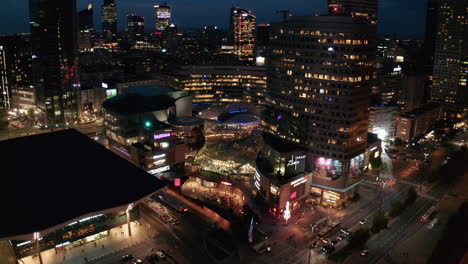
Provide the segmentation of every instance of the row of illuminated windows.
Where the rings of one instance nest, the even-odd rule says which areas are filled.
[[[306,78],[310,78],[324,80],[340,81],[349,82],[359,82],[365,80],[370,80],[370,76],[369,75],[353,77],[343,76],[326,75],[320,74],[305,73],[304,75]]]

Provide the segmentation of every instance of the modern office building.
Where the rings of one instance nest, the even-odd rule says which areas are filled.
[[[143,17],[133,14],[129,15],[127,15],[127,31],[130,43],[135,43],[136,41],[143,40],[144,34],[144,17]]]
[[[31,62],[32,58],[30,41],[29,38],[29,34],[19,34],[17,35],[8,35],[0,36],[0,44],[5,52],[5,59],[7,71],[8,80],[11,85],[22,85],[29,86],[33,84],[32,79],[32,69]]]
[[[432,74],[433,68],[434,58],[434,54],[436,45],[436,41],[438,29],[438,17],[440,2],[440,0],[427,0],[426,21],[425,33],[424,46],[424,54],[426,59],[425,61],[426,65],[428,65],[430,69],[430,74]]]
[[[217,53],[221,51],[222,41],[224,34],[222,30],[216,26],[205,26],[203,31],[202,34],[201,47],[203,52],[207,52],[211,54]]]
[[[101,16],[102,26],[102,30],[104,35],[108,42],[109,41],[111,40],[116,36],[117,32],[117,6],[115,2],[115,0],[104,0],[104,4],[102,6],[102,12]]]
[[[468,60],[468,23],[466,23],[468,16],[466,10],[468,7],[468,2],[464,0],[446,0],[441,2],[438,12],[438,26],[435,50],[433,80],[430,99],[432,101],[445,105],[447,109],[453,109],[451,116],[456,119],[456,109],[461,109],[467,106],[468,94],[467,84]]]
[[[154,5],[155,21],[155,29],[158,31],[162,31],[169,27],[171,24],[171,7],[165,3],[160,4]]]
[[[0,230],[0,239],[2,246],[9,245],[11,256],[1,254],[2,263],[54,263],[47,256],[54,255],[58,252],[101,239],[109,238],[111,229],[118,227],[119,232],[124,230],[127,237],[131,232],[130,222],[139,219],[139,208],[138,204],[164,186],[161,181],[95,142],[87,136],[74,129],[68,129],[55,132],[0,141],[2,165],[2,175],[1,184],[6,187],[0,194],[2,208],[10,212],[12,217],[4,217],[2,222],[7,228]],[[49,160],[54,160],[54,166],[44,166]],[[15,197],[15,203],[11,203],[11,197]],[[20,261],[26,257],[29,261]],[[14,262],[5,262],[12,258]],[[71,168],[69,164],[77,164]]]
[[[35,110],[36,106],[36,101],[35,88],[32,86],[23,86],[13,85],[9,88],[11,88],[11,108],[17,110],[22,113],[24,114],[28,114],[28,111],[32,111],[29,109]]]
[[[428,104],[423,107],[416,109],[410,112],[404,113],[397,117],[397,126],[396,133],[395,137],[400,138],[406,142],[409,142],[416,138],[421,136],[428,132],[437,122],[443,118],[443,114],[442,107],[437,104]]]
[[[78,16],[78,21],[79,27],[78,27],[80,31],[84,30],[88,30],[92,31],[94,29],[93,22],[93,8],[91,3],[89,3],[86,9],[79,11]]]
[[[64,125],[76,122],[79,116],[77,97],[77,92],[80,86],[79,79],[77,53],[76,0],[67,1],[55,0],[46,1],[40,0],[31,0],[29,8],[30,12],[31,43],[32,51],[32,62],[34,81],[34,85],[36,89],[37,101],[38,106],[42,111],[41,115],[42,125],[47,127]]]
[[[373,93],[376,93],[377,101],[376,103],[380,104],[389,105],[398,105],[404,108],[403,101],[403,75],[401,66],[393,63],[384,65],[378,63],[377,67],[378,77],[378,81],[377,85],[373,89]]]
[[[329,13],[348,15],[361,16],[371,21],[371,23],[376,24],[378,16],[378,4],[379,0],[328,0],[328,5]]]
[[[225,105],[229,103],[240,102],[246,102],[258,105],[262,105],[264,101],[267,82],[267,73],[265,67],[243,66],[182,66],[174,75],[175,84],[178,89],[190,92],[194,96],[193,103],[198,106]]]
[[[306,160],[308,171],[312,173],[312,185],[311,192],[316,193],[335,203],[354,195],[357,185],[362,181],[361,177],[364,169],[364,153],[367,146],[367,136],[372,80],[375,67],[375,26],[362,17],[342,16],[319,16],[290,17],[286,22],[272,24],[270,42],[271,53],[269,57],[268,86],[265,107],[262,117],[266,133],[290,144],[296,144],[307,150]]]
[[[11,94],[9,86],[7,68],[6,58],[5,51],[3,47],[4,46],[0,46],[0,111],[6,111],[10,109],[11,105]]]
[[[269,44],[270,36],[270,24],[259,24],[258,26],[257,24],[256,35],[256,58],[261,57],[265,58],[267,55],[267,49]]]
[[[389,138],[394,138],[396,131],[396,120],[399,110],[397,106],[378,105],[370,107],[369,114],[369,123],[368,132],[375,134],[382,140]]]
[[[185,155],[188,151],[186,138],[178,137],[178,134],[190,135],[190,133],[180,131],[184,126],[195,127],[203,125],[203,120],[196,118],[187,122],[187,118],[192,118],[192,97],[185,91],[176,91],[169,88],[151,85],[127,87],[122,94],[107,100],[103,103],[105,133],[109,141],[109,146],[111,150],[154,175],[159,176],[164,172],[173,171],[180,171],[184,169]]]
[[[239,8],[240,7],[231,7],[230,18],[230,38],[231,42],[235,49],[235,53],[240,60],[252,61],[254,60],[255,42],[256,16],[252,14],[252,11]]]

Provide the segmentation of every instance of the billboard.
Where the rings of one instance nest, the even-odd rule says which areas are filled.
[[[350,171],[349,175],[351,179],[356,179],[361,177],[364,167],[364,154],[361,154],[351,159],[350,164]]]
[[[160,19],[167,19],[171,18],[171,13],[166,11],[167,12],[157,12],[157,18]]]
[[[117,89],[113,88],[115,89],[106,89],[106,99],[107,99],[117,96]]]
[[[322,157],[316,157],[313,162],[314,168],[314,175],[323,178],[331,180],[336,180],[340,178],[343,174],[343,164],[341,161],[337,160],[330,159]]]

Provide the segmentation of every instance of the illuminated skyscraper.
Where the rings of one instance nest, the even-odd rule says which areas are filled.
[[[296,145],[307,150],[307,157],[302,159],[306,160],[312,176],[312,192],[334,202],[354,195],[354,187],[359,184],[364,168],[364,154],[367,147],[367,132],[373,72],[375,68],[376,44],[375,27],[366,18],[346,16],[305,16],[303,17],[291,17],[285,22],[272,24],[270,34],[270,46],[267,93],[264,113],[262,117],[266,134],[276,139],[272,141],[274,147],[276,142],[281,141],[288,145]],[[290,164],[296,163],[298,158],[291,158]],[[263,152],[263,157],[269,156]]]
[[[377,23],[378,7],[378,0],[328,0],[328,5],[329,13],[331,14],[333,13],[346,14],[365,17],[371,20],[372,23]]]
[[[235,52],[239,59],[244,60],[253,61],[253,57],[255,48],[255,38],[256,16],[249,10],[242,9],[238,7],[232,7],[230,15],[230,37],[231,41],[234,46]]]
[[[87,8],[78,12],[79,34],[78,46],[80,51],[87,51],[91,49],[92,47],[92,34],[94,26],[93,25],[93,8],[91,3],[89,3]]]
[[[154,6],[155,18],[155,29],[160,31],[164,30],[171,25],[171,7],[165,3],[163,3]]]
[[[431,100],[445,105],[449,107],[461,108],[467,106],[468,88],[467,84],[468,72],[468,25],[467,21],[468,17],[467,11],[468,5],[468,1],[464,0],[446,0],[441,2],[438,11],[438,24],[435,47],[433,82],[431,89]]]
[[[30,17],[33,77],[37,95],[37,106],[43,110],[42,124],[46,126],[56,126],[63,125],[76,121],[78,117],[77,90],[79,88],[78,63],[76,55],[77,49],[76,4],[76,0],[30,0]]]
[[[116,0],[104,0],[104,4],[102,6],[102,29],[105,35],[108,39],[114,38],[117,32],[117,7],[115,1]]]
[[[130,42],[133,43],[138,40],[142,40],[144,36],[144,17],[143,17],[133,14],[127,16],[127,29]]]
[[[7,72],[6,65],[6,60],[5,51],[1,45],[0,48],[0,113],[2,109],[6,110],[10,109],[10,92],[9,88]]]

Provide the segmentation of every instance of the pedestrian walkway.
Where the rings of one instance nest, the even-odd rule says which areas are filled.
[[[128,229],[126,224],[109,230],[107,234],[98,239],[76,247],[72,247],[73,244],[67,244],[68,248],[52,249],[41,252],[42,259],[44,264],[72,264],[85,263],[122,250],[137,244],[143,243],[153,237],[155,231],[153,231],[146,225],[141,224],[137,222],[131,222],[132,232],[132,236],[128,237]],[[27,264],[39,264],[39,258],[37,257],[30,256],[20,260],[20,263]]]

